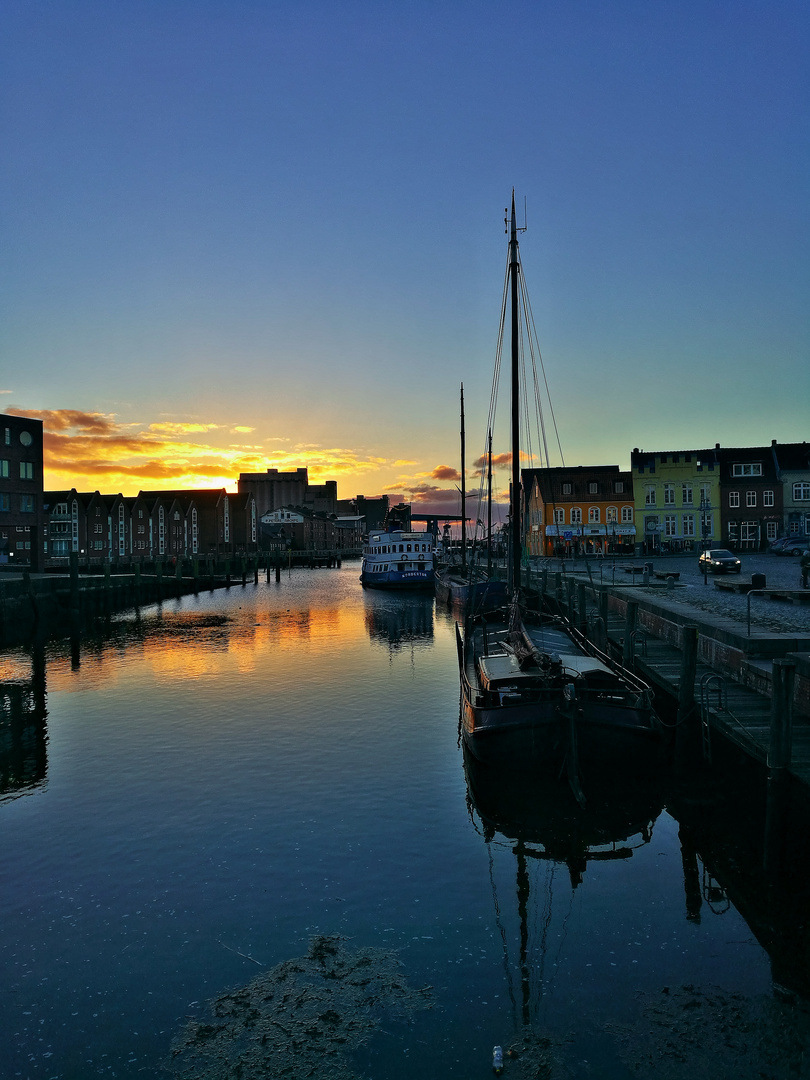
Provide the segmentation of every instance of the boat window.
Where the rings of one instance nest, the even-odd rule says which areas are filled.
[[[407,544],[407,551],[410,552],[411,552],[412,548],[411,543]]]
[[[404,548],[404,545],[403,544],[399,544],[399,551],[402,552],[403,552]]]

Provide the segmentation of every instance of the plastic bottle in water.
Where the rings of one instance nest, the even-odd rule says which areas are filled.
[[[499,1075],[503,1072],[504,1064],[503,1051],[501,1045],[496,1045],[493,1049],[493,1070],[495,1075]]]

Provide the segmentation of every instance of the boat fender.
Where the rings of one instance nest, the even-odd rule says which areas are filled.
[[[422,561],[424,561],[424,555],[422,554],[419,555],[419,560]]]
[[[499,1044],[493,1047],[493,1060],[492,1064],[494,1075],[501,1075],[504,1067],[504,1059],[502,1047]]]

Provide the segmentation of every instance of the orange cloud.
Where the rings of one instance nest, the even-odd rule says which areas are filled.
[[[444,480],[460,481],[461,477],[460,472],[452,466],[440,465],[433,469],[430,475],[433,479]]]
[[[234,491],[240,472],[262,472],[274,467],[286,472],[306,465],[312,483],[343,476],[364,475],[382,468],[391,468],[391,461],[352,449],[305,444],[268,451],[263,445],[230,443],[223,446],[198,438],[211,433],[215,440],[218,432],[250,434],[253,428],[235,427],[202,421],[159,421],[147,424],[121,424],[113,415],[77,410],[35,410],[8,407],[7,412],[44,421],[45,487],[50,489],[76,486],[80,490],[100,489],[134,495],[141,487],[227,487]],[[268,438],[265,442],[277,443],[285,440]]]

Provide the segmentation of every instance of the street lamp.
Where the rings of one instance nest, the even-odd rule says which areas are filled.
[[[700,509],[701,526],[701,546],[704,553],[707,551],[709,543],[709,536],[711,531],[710,520],[711,503],[705,492],[702,491],[699,509]],[[703,561],[704,577],[704,584],[708,585],[708,570],[707,561],[704,557]]]

